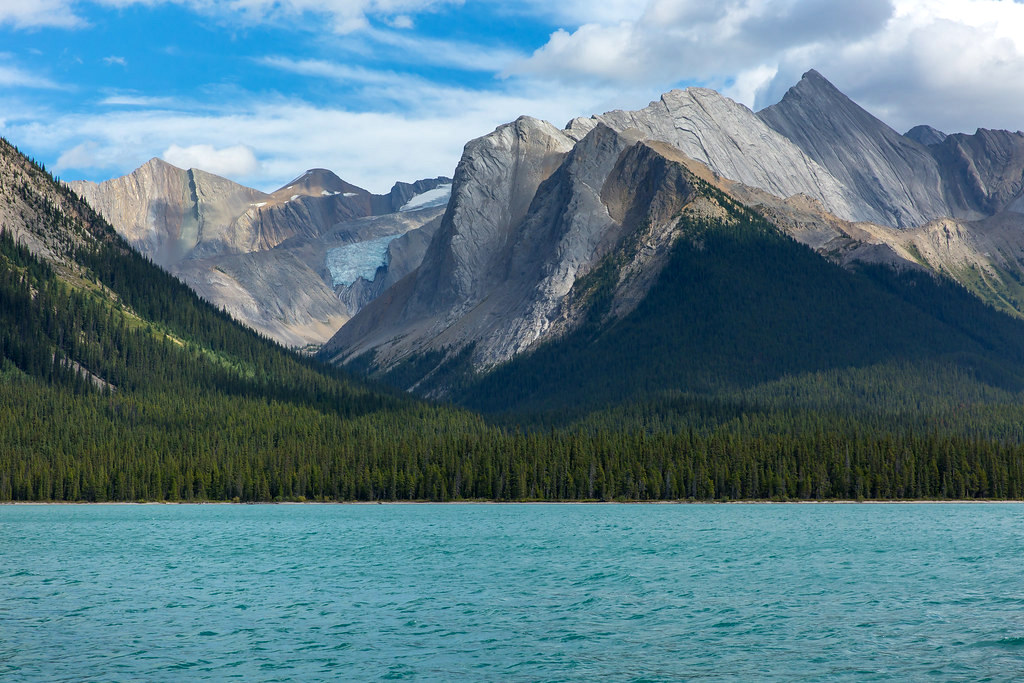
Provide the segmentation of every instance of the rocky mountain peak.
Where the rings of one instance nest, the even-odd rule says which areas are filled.
[[[939,172],[936,162],[922,145],[901,135],[851,100],[816,71],[811,70],[785,94],[781,101],[758,112],[757,117],[767,125],[793,142],[805,153],[821,165],[870,207],[867,220],[896,227],[910,227],[947,214],[947,205],[943,197]]]
[[[928,125],[918,125],[907,131],[904,136],[917,142],[925,146],[928,146],[941,143],[948,136],[943,132],[938,130]]]
[[[689,88],[668,92],[644,109],[637,111],[611,111],[595,118],[618,132],[634,127],[646,138],[669,144],[723,176],[781,197],[804,194],[815,198],[837,215],[858,220],[869,218],[872,214],[859,198],[790,140],[767,125],[748,108],[712,90],[704,88]]]
[[[288,200],[297,196],[305,196],[368,195],[367,191],[343,180],[330,170],[318,168],[308,170],[271,194],[275,199]]]

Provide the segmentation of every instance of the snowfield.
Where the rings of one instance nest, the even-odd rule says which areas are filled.
[[[415,196],[398,210],[402,212],[447,205],[452,189],[452,184],[445,184],[428,191]]]

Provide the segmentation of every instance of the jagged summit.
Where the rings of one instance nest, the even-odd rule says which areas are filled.
[[[922,145],[901,135],[851,100],[818,72],[812,69],[804,74],[800,81],[786,92],[781,101],[758,112],[757,117],[773,129],[793,142],[810,157],[826,168],[846,187],[854,191],[873,211],[868,218],[874,222],[900,227],[916,226],[949,213],[941,191],[939,173],[936,162]]]
[[[832,212],[847,219],[862,220],[870,217],[868,208],[823,167],[791,141],[765,124],[748,108],[712,90],[693,87],[666,93],[657,101],[638,111],[613,111],[592,118],[620,132],[633,127],[648,139],[668,143],[723,176],[782,197],[804,194],[818,200]],[[574,120],[570,125],[579,130],[582,124]]]
[[[904,136],[917,142],[923,145],[928,146],[941,143],[946,139],[947,134],[928,125],[918,125],[907,131]]]

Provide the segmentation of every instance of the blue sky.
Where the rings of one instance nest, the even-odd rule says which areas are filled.
[[[643,106],[667,89],[692,85],[711,86],[755,109],[773,102],[809,68],[817,68],[838,87],[901,132],[920,122],[951,132],[986,127],[1024,129],[1024,5],[1010,0],[731,0],[710,3],[693,0],[583,1],[407,0],[0,0],[0,133],[63,178],[101,180],[129,172],[155,155],[183,167],[198,167],[264,190],[277,188],[309,167],[326,167],[369,190],[384,191],[395,181],[452,173],[465,142],[525,113],[562,125],[574,116]]]

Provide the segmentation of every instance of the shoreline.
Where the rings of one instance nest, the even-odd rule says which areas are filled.
[[[957,505],[1024,504],[1022,499],[873,499],[867,500],[845,499],[823,500],[797,500],[779,501],[759,499],[722,501],[716,500],[631,500],[613,501],[591,500],[515,501],[480,500],[434,501],[426,500],[354,501],[263,501],[245,502],[223,501],[106,501],[100,502],[78,501],[0,501],[0,507],[7,506],[167,506],[181,505],[200,506],[212,505],[221,506],[300,506],[315,505],[319,506],[408,505],[586,505],[912,505],[916,504],[925,505],[953,504]]]

